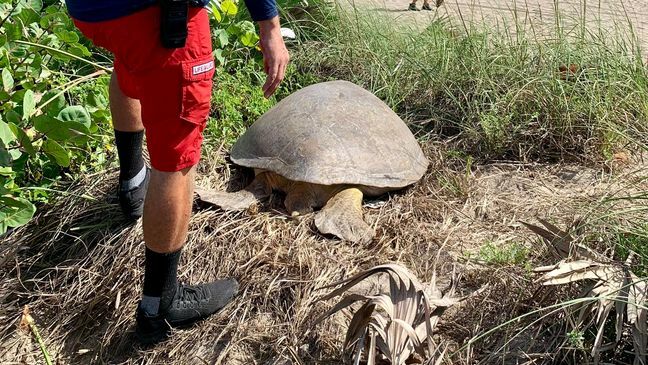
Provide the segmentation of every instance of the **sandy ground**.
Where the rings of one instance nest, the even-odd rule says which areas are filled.
[[[648,6],[645,0],[602,1],[570,0],[447,0],[436,10],[415,12],[406,10],[410,0],[338,0],[342,3],[354,4],[390,14],[397,20],[406,20],[418,25],[423,26],[435,18],[448,18],[453,21],[480,22],[485,20],[487,24],[500,26],[523,23],[546,35],[555,28],[557,13],[563,27],[571,27],[578,23],[580,19],[585,18],[588,29],[593,30],[603,29],[603,34],[608,35],[616,30],[627,34],[631,28],[645,51],[648,47]],[[423,0],[418,0],[416,5],[420,8]],[[434,7],[435,0],[429,0]]]

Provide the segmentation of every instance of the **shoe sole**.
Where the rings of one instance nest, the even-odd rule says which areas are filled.
[[[170,329],[162,331],[158,331],[147,333],[142,333],[136,329],[135,334],[136,338],[141,345],[147,346],[154,345],[159,343],[167,339],[168,339],[170,333]]]
[[[178,329],[185,329],[190,327],[197,323],[206,319],[210,315],[197,318],[181,321],[171,322],[167,321],[168,325],[171,327],[161,331],[157,331],[146,333],[142,333],[136,328],[135,334],[138,341],[143,345],[147,346],[154,345],[168,339],[171,332],[171,328]]]

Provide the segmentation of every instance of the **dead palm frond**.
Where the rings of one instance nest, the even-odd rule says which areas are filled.
[[[530,224],[522,221],[521,223],[537,235],[541,237],[549,250],[556,258],[563,259],[570,257],[578,259],[582,258],[596,260],[602,258],[597,253],[586,247],[577,243],[571,231],[579,228],[576,222],[571,229],[563,230],[544,220],[538,218],[538,220],[545,228]]]
[[[412,273],[402,266],[394,264],[387,264],[374,267],[341,281],[328,286],[326,288],[342,285],[319,300],[327,300],[345,293],[357,284],[373,275],[386,274],[389,279],[389,292],[370,295],[351,293],[346,295],[334,306],[317,320],[315,324],[343,309],[350,307],[356,303],[363,303],[355,310],[347,330],[343,348],[352,354],[354,364],[359,364],[364,355],[367,365],[375,364],[377,356],[394,365],[402,365],[415,353],[424,358],[436,358],[440,364],[444,351],[438,351],[432,340],[432,332],[444,310],[465,298],[454,298],[448,293],[431,298],[427,295],[422,284]],[[433,277],[432,292],[439,293],[436,289]]]
[[[544,285],[560,285],[585,280],[595,281],[584,292],[582,297],[593,299],[581,303],[578,317],[571,328],[583,331],[593,325],[596,326],[597,331],[591,354],[597,364],[602,351],[616,347],[620,341],[624,330],[628,325],[631,329],[635,354],[634,365],[647,365],[648,333],[648,285],[645,278],[641,279],[630,271],[634,254],[629,255],[625,263],[610,261],[603,264],[603,257],[596,255],[582,246],[575,247],[571,243],[559,238],[569,236],[554,226],[550,232],[536,226],[524,224],[552,244],[555,253],[562,253],[563,260],[554,265],[537,268],[533,271],[544,274],[539,280]],[[616,336],[612,342],[603,345],[603,338],[605,326],[613,309],[616,314],[615,326]],[[547,226],[546,222],[540,221],[543,225]],[[572,256],[579,257],[575,260]],[[598,256],[598,260],[593,258]]]

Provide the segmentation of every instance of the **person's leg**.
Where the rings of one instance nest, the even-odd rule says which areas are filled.
[[[116,73],[112,73],[109,88],[109,97],[113,126],[115,130],[126,132],[144,132],[144,126],[142,121],[140,100],[127,96],[121,89],[118,82]]]
[[[232,300],[238,289],[237,280],[219,280],[190,286],[178,283],[177,269],[187,234],[193,200],[194,167],[200,160],[202,135],[209,113],[214,69],[208,17],[205,9],[192,8],[189,12],[188,35],[185,47],[171,51],[159,48],[151,57],[142,58],[143,70],[134,72],[142,109],[142,117],[152,169],[150,182],[144,206],[143,226],[145,246],[145,267],[142,299],[138,307],[136,335],[141,342],[146,344],[158,342],[167,336],[171,327],[190,324],[216,312]],[[152,37],[146,44],[157,44],[158,11],[154,6],[148,14],[142,14],[132,22],[142,33]]]
[[[148,175],[142,154],[142,143],[144,135],[144,127],[142,122],[140,101],[127,95],[121,88],[117,78],[127,79],[130,75],[121,67],[119,63],[115,62],[115,71],[111,77],[109,88],[109,98],[116,145],[120,164],[119,187],[118,195],[123,214],[129,219],[134,220],[142,216]],[[125,80],[121,83],[128,85]],[[130,90],[130,94],[135,93]]]
[[[153,251],[160,253],[167,253],[174,252],[182,248],[186,239],[193,198],[194,167],[190,167],[176,172],[164,172],[153,169],[144,210],[143,224],[144,238],[147,247]]]
[[[141,306],[149,315],[156,315],[161,309],[166,310],[170,305],[176,292],[177,284],[177,268],[181,250],[186,240],[192,202],[194,169],[190,167],[177,172],[162,172],[153,168],[144,210],[143,223],[144,239],[146,247],[146,262],[143,294]]]

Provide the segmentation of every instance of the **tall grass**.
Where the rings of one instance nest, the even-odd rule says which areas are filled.
[[[645,133],[648,116],[648,74],[641,58],[641,52],[632,32],[611,32],[607,29],[568,28],[557,22],[553,30],[541,32],[524,24],[515,24],[502,28],[466,24],[436,19],[422,30],[392,19],[383,14],[362,9],[320,5],[312,14],[317,21],[317,33],[301,30],[302,44],[292,56],[300,71],[319,74],[325,78],[344,78],[365,86],[425,131],[448,136],[459,135],[467,150],[481,159],[505,158],[543,160],[574,158],[591,161],[607,159]]]

